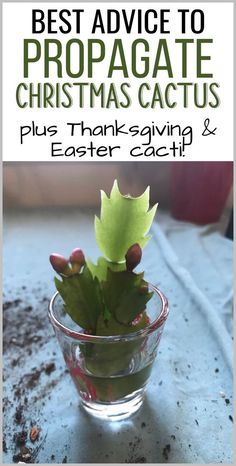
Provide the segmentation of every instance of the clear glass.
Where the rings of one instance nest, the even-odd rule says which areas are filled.
[[[49,310],[49,317],[54,329],[66,363],[81,399],[82,404],[86,411],[93,415],[103,419],[118,420],[126,418],[138,410],[142,404],[145,390],[157,352],[158,346],[169,310],[167,300],[161,291],[150,284],[150,288],[154,293],[152,299],[148,302],[146,312],[150,321],[147,327],[137,332],[124,335],[109,336],[86,335],[81,328],[65,313],[62,299],[57,292],[50,301]]]

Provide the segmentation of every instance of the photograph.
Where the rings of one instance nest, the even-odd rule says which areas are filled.
[[[100,463],[233,463],[233,374],[232,370],[233,318],[233,162],[210,162],[164,162],[78,163],[3,162],[3,441],[4,463],[75,464]]]
[[[5,0],[2,7],[2,209],[3,213],[2,354],[2,464],[174,464],[233,464],[234,402],[233,385],[234,305],[233,268],[234,230],[234,86],[234,1],[136,1],[35,1]]]

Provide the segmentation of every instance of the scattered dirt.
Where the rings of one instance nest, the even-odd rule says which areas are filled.
[[[16,299],[13,301],[7,301],[4,303],[3,304],[3,311],[5,311],[13,307],[17,307],[22,301],[21,299]]]
[[[38,439],[39,435],[39,430],[37,426],[33,426],[30,432],[30,439],[33,443],[34,442]]]
[[[17,398],[19,400],[21,396],[21,392],[22,394],[21,389],[20,387],[17,387],[15,391],[14,392],[15,398]]]
[[[28,306],[23,309],[27,312],[31,312],[33,308],[31,305]]]
[[[147,461],[145,457],[143,456],[139,457],[137,457],[134,462],[137,463],[146,463]]]
[[[2,448],[4,453],[7,453],[8,449],[7,447],[5,438],[3,438],[2,444]]]
[[[47,364],[44,368],[46,374],[49,375],[54,371],[56,367],[54,362],[51,362]]]
[[[27,388],[32,389],[38,384],[39,378],[41,374],[41,371],[36,369],[35,369],[32,373],[24,374],[22,378],[22,382],[26,385]]]
[[[165,460],[168,460],[168,456],[171,450],[171,446],[172,445],[168,444],[163,448],[162,454]]]
[[[8,301],[3,304],[3,310],[5,311],[3,314],[3,348],[5,352],[11,351],[13,347],[27,348],[33,343],[37,343],[42,340],[45,342],[51,333],[51,328],[49,327],[47,317],[42,318],[41,314],[30,304],[24,304],[23,299],[16,299],[12,301]]]
[[[4,362],[4,383],[5,395],[3,399],[4,426],[3,449],[4,453],[11,452],[13,462],[34,463],[41,448],[46,438],[46,434],[41,442],[39,442],[39,433],[47,430],[45,425],[40,428],[36,424],[37,413],[41,413],[44,397],[49,397],[52,389],[65,376],[64,368],[57,368],[55,362],[51,360],[45,360],[37,367],[32,367],[44,345],[49,343],[54,337],[54,333],[48,321],[47,314],[47,306],[48,298],[42,295],[41,289],[31,290],[37,305],[25,301],[25,292],[10,290],[13,296],[22,293],[24,297],[6,301],[3,305],[3,323],[4,335],[3,340]],[[27,443],[31,441],[35,445],[31,448]],[[52,376],[55,370],[57,372],[56,378]],[[58,355],[54,351],[53,358]],[[10,387],[10,380],[14,381]],[[25,285],[21,289],[26,290]],[[32,420],[32,414],[36,417]]]
[[[21,446],[20,452],[14,455],[13,456],[13,461],[16,463],[21,462],[30,463],[32,459],[32,451],[28,448],[24,446],[22,448]]]
[[[18,405],[20,406],[16,407],[14,419],[16,424],[20,424],[22,422],[23,418],[23,409],[24,409],[23,405]]]
[[[46,313],[48,298],[38,290],[39,297],[37,307],[21,298],[6,301],[3,305],[3,323],[4,335],[3,340],[4,360],[4,381],[12,380],[12,373],[15,377],[11,392],[8,390],[7,395],[3,399],[3,410],[5,418],[5,433],[2,448],[5,453],[11,451],[13,462],[35,463],[39,451],[46,439],[46,425],[38,424],[37,412],[41,412],[45,397],[49,398],[52,390],[62,379],[68,371],[65,367],[61,368],[55,362],[57,353],[53,351],[44,363],[35,363],[37,367],[32,367],[35,355],[40,352],[42,347],[55,337],[53,331],[49,324]],[[124,463],[146,463],[147,459],[142,454],[142,439],[137,436],[129,444],[129,452]],[[162,452],[163,457],[167,462],[171,449],[171,444],[166,444]],[[51,460],[55,461],[55,452],[51,452]],[[141,429],[146,428],[146,422],[141,422]],[[224,398],[226,405],[230,405],[230,399]],[[67,456],[65,456],[61,463],[67,463]],[[233,423],[233,417],[229,414],[228,419]],[[44,433],[44,439],[40,441],[39,437]],[[172,434],[171,439],[175,440],[176,436]],[[177,405],[179,408],[181,402],[177,401]],[[214,372],[220,372],[217,367]],[[25,285],[21,289],[26,290]],[[158,384],[162,386],[162,380]],[[32,420],[32,412],[35,417]],[[195,423],[199,425],[196,418]],[[27,445],[27,441],[31,447]]]
[[[20,432],[14,434],[13,439],[16,445],[16,446],[20,446],[25,445],[25,444],[27,440],[28,434],[26,430],[24,430]]]
[[[129,443],[129,456],[125,461],[125,463],[144,463],[146,462],[146,458],[145,457],[140,455],[141,445],[140,445],[142,440],[140,437],[136,436],[135,437],[133,443],[131,440]]]
[[[132,458],[128,460],[125,460],[125,463],[146,463],[147,461],[145,457],[143,456],[140,457]]]

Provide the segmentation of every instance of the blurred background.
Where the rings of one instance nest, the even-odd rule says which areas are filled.
[[[24,163],[3,163],[4,209],[18,208],[67,207],[94,207],[100,205],[100,188],[109,193],[114,179],[118,179],[121,190],[124,194],[139,195],[149,184],[151,188],[151,203],[159,202],[159,209],[168,211],[177,219],[202,225],[212,223],[217,223],[220,230],[228,236],[232,237],[233,162],[153,162],[107,163],[103,162],[83,163]]]

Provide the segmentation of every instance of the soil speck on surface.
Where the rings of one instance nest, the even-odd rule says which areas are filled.
[[[22,377],[27,381],[26,384],[27,388],[32,389],[37,385],[39,378],[41,374],[41,372],[40,371],[36,369],[31,373],[26,374]]]
[[[7,453],[8,449],[6,444],[6,440],[3,438],[2,444],[2,448],[4,453]]]
[[[12,307],[16,307],[20,305],[19,304],[22,302],[21,299],[16,299],[12,301],[7,301],[4,303],[3,304],[3,311],[5,311]]]
[[[67,463],[67,456],[65,456],[62,461],[62,463]]]
[[[144,422],[141,423],[141,428],[145,428],[146,427],[146,423]]]
[[[14,418],[15,422],[15,423],[20,424],[23,418],[23,406],[21,405],[19,405],[16,409]]]
[[[125,460],[124,462],[127,463],[144,463],[146,462],[146,458],[145,457],[140,455],[140,444],[142,440],[141,437],[135,436],[134,439],[134,441],[129,442],[129,455]]]
[[[44,369],[46,374],[49,375],[54,371],[56,367],[54,362],[51,362],[47,364],[46,365]]]
[[[138,456],[135,460],[135,463],[146,463],[146,458],[143,456],[139,457]]]
[[[21,446],[25,444],[27,440],[28,434],[26,430],[22,430],[21,432],[16,432],[13,437],[13,439],[15,443],[17,446]]]
[[[129,460],[125,460],[125,463],[146,463],[147,461],[145,457],[143,456],[138,456],[140,457],[132,458]]]
[[[172,445],[168,444],[163,448],[162,454],[166,461],[167,459],[168,461],[168,456],[170,452],[171,448],[171,446]]]
[[[31,462],[32,458],[32,453],[30,449],[23,446],[22,448],[21,446],[20,452],[14,455],[13,456],[13,462],[17,463],[19,462],[23,462],[27,463]]]
[[[33,308],[31,305],[28,306],[23,309],[27,312],[31,312]]]
[[[230,414],[229,416],[229,420],[232,422],[233,422],[233,418]]]

